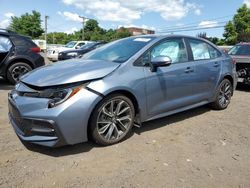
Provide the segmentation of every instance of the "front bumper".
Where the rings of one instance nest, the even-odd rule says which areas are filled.
[[[88,141],[87,131],[88,121],[92,111],[95,105],[101,100],[100,96],[91,92],[86,89],[83,89],[74,96],[63,103],[53,108],[48,108],[49,99],[33,98],[29,97],[19,96],[15,90],[10,93],[8,98],[9,114],[10,123],[11,123],[17,135],[22,141],[52,147],[56,147],[64,145],[71,145]]]
[[[52,61],[58,61],[58,53],[54,52],[48,52],[47,54],[47,58]]]

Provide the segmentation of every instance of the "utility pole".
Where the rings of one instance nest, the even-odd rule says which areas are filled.
[[[47,50],[47,21],[49,17],[50,16],[45,15],[45,38],[46,48]]]
[[[81,16],[78,17],[82,18],[83,22],[82,20],[82,27],[83,25],[82,30],[82,40],[84,40],[84,28],[85,20],[88,19],[88,18]]]

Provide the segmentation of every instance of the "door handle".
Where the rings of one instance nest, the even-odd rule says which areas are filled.
[[[216,61],[214,64],[214,67],[218,67],[219,65],[218,61],[217,63]]]
[[[185,71],[183,72],[187,73],[194,72],[193,68],[192,70],[191,67],[187,67]]]

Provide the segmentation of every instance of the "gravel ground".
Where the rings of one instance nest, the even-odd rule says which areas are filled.
[[[250,88],[241,86],[236,92],[228,109],[221,111],[214,111],[206,107],[202,107],[187,111],[182,113],[143,124],[142,128],[134,128],[132,133],[128,139],[119,144],[107,147],[99,147],[91,143],[86,143],[53,149],[36,146],[27,148],[23,146],[15,134],[8,120],[7,93],[12,87],[0,79],[0,187],[122,187],[212,187],[232,187],[237,188],[250,187],[250,102],[249,98]]]

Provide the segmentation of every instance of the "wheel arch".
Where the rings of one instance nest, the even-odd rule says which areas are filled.
[[[235,88],[234,84],[234,80],[232,76],[230,75],[225,75],[221,81],[225,79],[228,79],[231,83],[234,89],[234,86]],[[232,95],[233,97],[234,90],[233,91]]]
[[[92,110],[89,116],[88,121],[87,129],[88,141],[91,137],[90,128],[90,122],[93,115],[94,110],[95,110],[97,105],[105,98],[111,95],[116,94],[120,94],[125,96],[129,98],[133,104],[134,105],[135,115],[136,116],[139,118],[139,122],[140,120],[140,113],[138,101],[134,94],[133,95],[130,91],[122,89],[120,89],[118,90],[112,91],[108,93],[103,96],[102,100],[99,101]]]
[[[21,62],[26,63],[30,66],[31,66],[32,69],[34,69],[34,66],[31,61],[25,58],[16,58],[12,60],[8,63],[8,64],[6,68],[5,73],[7,76],[7,72],[9,68],[9,67],[16,63]]]

